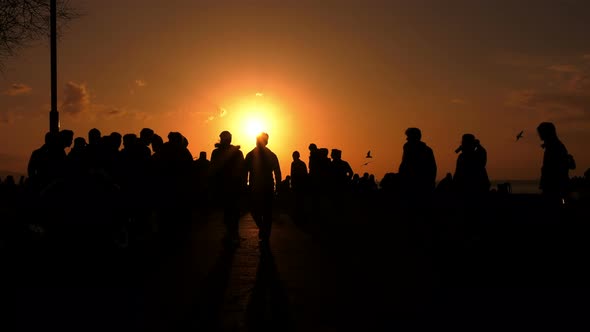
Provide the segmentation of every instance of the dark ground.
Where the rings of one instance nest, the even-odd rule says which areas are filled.
[[[174,240],[176,247],[160,250],[153,246],[133,245],[124,249],[86,250],[83,243],[64,248],[43,245],[29,246],[4,246],[2,256],[2,297],[5,331],[349,331],[433,330],[440,329],[475,331],[488,330],[589,330],[589,233],[587,209],[550,210],[536,196],[512,195],[508,198],[498,197],[491,205],[453,209],[438,207],[407,209],[385,201],[347,202],[319,201],[324,210],[306,222],[294,222],[285,212],[274,222],[270,254],[264,254],[258,249],[257,228],[248,213],[241,220],[242,245],[235,249],[224,247],[221,241],[224,229],[219,212],[214,212],[206,218],[194,217],[189,231]]]

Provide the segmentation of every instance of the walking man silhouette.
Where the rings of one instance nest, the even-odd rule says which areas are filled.
[[[266,133],[261,133],[256,140],[256,147],[245,156],[245,169],[251,196],[251,210],[252,216],[259,229],[259,237],[261,248],[268,248],[272,223],[272,205],[275,193],[278,186],[281,182],[281,172],[278,159],[275,153],[266,147],[268,143],[269,135]]]
[[[215,148],[211,154],[211,161],[209,167],[209,173],[215,189],[214,200],[220,202],[223,209],[224,215],[223,219],[226,226],[226,234],[224,240],[226,244],[234,246],[239,245],[239,222],[240,216],[239,199],[245,182],[243,176],[243,167],[244,157],[239,145],[232,145],[232,134],[228,131],[223,131],[220,135],[220,142],[215,144]]]

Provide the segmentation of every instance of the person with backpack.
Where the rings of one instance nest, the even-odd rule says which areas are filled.
[[[543,142],[542,147],[544,149],[543,162],[541,170],[540,188],[545,196],[562,201],[567,194],[569,182],[569,170],[576,167],[574,158],[568,152],[564,144],[559,139],[556,132],[556,128],[554,124],[550,122],[543,122],[536,128],[540,138]]]

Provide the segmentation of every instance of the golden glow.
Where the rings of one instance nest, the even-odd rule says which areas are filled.
[[[277,109],[271,101],[264,97],[262,97],[262,93],[257,93],[253,98],[249,98],[240,102],[236,106],[238,113],[234,120],[234,125],[233,127],[238,129],[237,135],[245,141],[254,143],[256,136],[262,132],[270,133],[274,130],[277,130],[278,118]]]
[[[291,160],[290,156],[293,150],[302,148],[296,147],[297,141],[295,141],[291,131],[289,107],[283,101],[270,91],[256,92],[236,96],[230,91],[224,91],[218,95],[227,95],[228,97],[220,97],[219,108],[226,109],[226,115],[205,123],[203,127],[212,129],[208,137],[217,137],[222,130],[229,130],[232,134],[232,144],[239,145],[245,154],[251,151],[256,145],[256,137],[262,132],[269,133],[269,148],[278,156],[282,168],[289,170]]]
[[[265,127],[268,127],[264,124],[264,120],[259,118],[254,118],[254,117],[246,120],[244,129],[247,134],[248,135],[253,137],[264,131],[266,131]]]

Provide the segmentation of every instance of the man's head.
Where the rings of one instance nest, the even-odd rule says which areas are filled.
[[[461,150],[464,151],[471,151],[475,150],[477,140],[476,140],[474,135],[467,133],[469,134],[464,134],[462,137],[461,146]]]
[[[204,151],[200,151],[199,155],[199,159],[204,160],[206,160],[207,156],[207,153]]]
[[[64,148],[70,147],[72,145],[74,137],[74,132],[71,130],[64,129],[59,132],[60,139],[62,143]]]
[[[294,151],[292,154],[293,160],[296,161],[300,159],[300,153],[298,151]]]
[[[140,135],[139,140],[140,140],[142,144],[146,145],[146,146],[151,144],[154,133],[154,132],[152,129],[148,128],[144,128],[140,131]]]
[[[549,140],[557,137],[556,128],[554,124],[550,122],[543,122],[537,127],[537,131],[541,140],[545,141],[549,139]]]
[[[124,148],[128,149],[133,148],[133,147],[137,142],[137,138],[136,134],[130,133],[123,135],[123,144]]]
[[[228,131],[222,131],[219,136],[220,138],[220,144],[224,145],[228,145],[231,143],[232,139],[232,134]]]
[[[96,128],[94,128],[90,130],[88,134],[88,143],[91,144],[99,144],[101,139],[101,132]]]
[[[86,145],[86,140],[82,137],[77,137],[76,139],[75,137],[73,144],[74,144],[74,148],[79,149],[81,149],[85,147]]]
[[[162,147],[164,143],[162,137],[156,134],[154,134],[154,136],[152,138],[152,149],[154,152],[155,153],[160,152]]]
[[[122,136],[120,133],[116,132],[112,132],[109,136],[110,136],[110,141],[114,149],[118,150],[120,147],[122,143]]]
[[[177,132],[170,132],[167,137],[168,137],[168,141],[171,145],[178,146],[182,146],[183,144],[183,137],[181,133]]]
[[[421,139],[421,133],[420,129],[411,127],[412,128],[408,128],[405,132],[406,137],[407,135],[407,141],[420,141]]]
[[[331,154],[331,158],[334,160],[340,160],[342,155],[342,151],[338,149],[332,149]]]
[[[263,132],[264,133],[259,134],[256,139],[256,145],[259,147],[266,147],[268,143],[269,136],[267,133]]]

